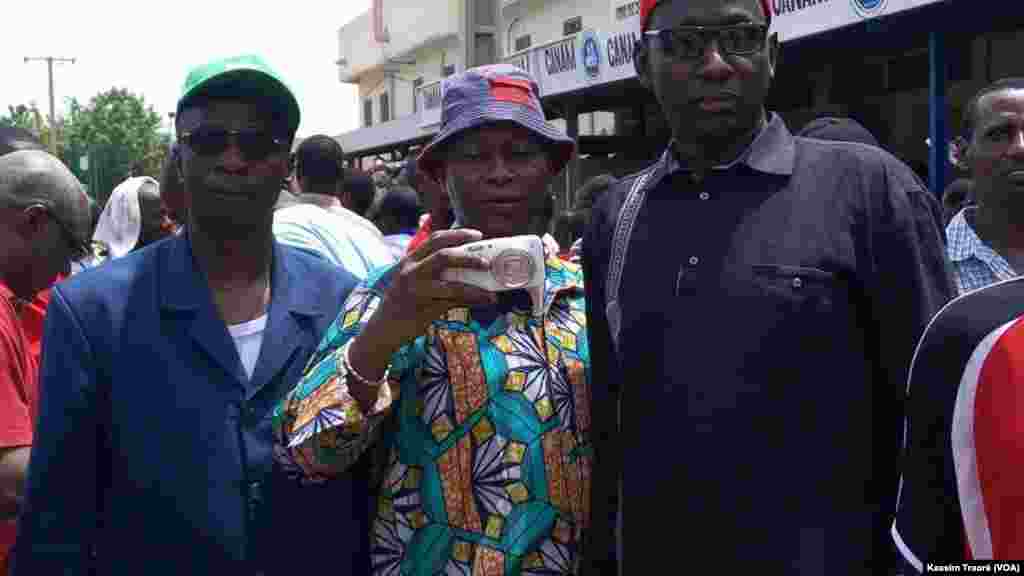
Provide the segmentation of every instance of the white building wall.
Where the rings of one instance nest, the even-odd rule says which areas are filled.
[[[453,39],[459,38],[466,0],[383,0],[384,24],[388,42],[378,42],[373,35],[371,11],[367,11],[338,30],[339,58],[346,64],[339,66],[339,79],[343,82],[350,82],[370,71],[388,64],[390,59],[403,59],[412,53],[440,44],[447,45]]]
[[[373,114],[373,124],[380,123],[379,96],[382,92],[387,91],[392,102],[392,120],[407,116],[416,112],[414,105],[415,91],[414,85],[417,79],[423,79],[422,84],[429,84],[442,78],[443,67],[457,61],[459,49],[458,41],[454,38],[442,45],[423,48],[401,56],[402,61],[415,61],[408,64],[394,64],[378,67],[359,76],[360,104],[368,97],[372,98]],[[362,119],[362,107],[359,118]]]
[[[565,21],[575,17],[581,17],[581,29],[606,30],[615,20],[617,7],[638,0],[521,0],[517,2],[506,2],[502,14],[502,32],[506,56],[517,53],[515,49],[516,39],[526,35],[531,36],[530,50],[565,38],[564,31]],[[611,135],[615,133],[615,114],[607,111],[598,111],[579,115],[579,135]],[[564,120],[555,120],[559,128],[565,129]]]
[[[505,51],[507,55],[515,52],[515,39],[529,33],[532,41],[531,48],[564,38],[563,27],[565,21],[576,16],[581,17],[583,29],[593,28],[599,30],[611,24],[613,0],[522,0],[513,10],[504,10],[504,19],[503,38],[510,39]]]

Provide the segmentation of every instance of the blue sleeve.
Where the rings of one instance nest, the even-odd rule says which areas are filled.
[[[44,344],[39,377],[40,403],[36,434],[27,478],[25,507],[19,521],[19,535],[12,573],[17,576],[68,575],[88,574],[98,517],[97,478],[101,423],[96,410],[102,404],[97,397],[95,363],[82,328],[59,288],[54,287],[45,323]]]

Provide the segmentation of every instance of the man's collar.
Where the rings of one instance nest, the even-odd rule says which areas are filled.
[[[952,218],[947,226],[948,252],[949,259],[954,262],[961,262],[973,257],[977,257],[979,248],[985,245],[984,241],[977,234],[968,220],[968,215],[974,216],[975,206],[969,206],[962,209]]]
[[[196,310],[206,305],[213,305],[212,293],[207,284],[206,277],[196,265],[193,258],[189,229],[168,241],[161,265],[160,300],[162,308],[181,310]],[[303,298],[303,283],[293,275],[283,247],[275,240],[273,244],[273,257],[271,279],[271,293],[272,305],[280,305],[292,312],[307,316],[316,316],[322,314],[316,298]]]
[[[760,172],[786,176],[792,175],[795,161],[795,143],[794,138],[779,115],[774,113],[770,113],[769,119],[748,147],[734,160],[728,164],[715,166],[714,170],[727,170],[743,163],[750,168]],[[673,140],[663,154],[661,160],[665,165],[665,174],[671,174],[678,171],[690,171],[680,163],[675,152],[677,143]]]

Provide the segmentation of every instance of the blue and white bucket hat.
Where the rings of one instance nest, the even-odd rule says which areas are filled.
[[[496,64],[473,68],[444,80],[440,131],[418,156],[418,167],[438,180],[442,161],[439,154],[453,137],[464,131],[495,122],[513,122],[533,132],[547,143],[554,173],[561,171],[571,158],[575,148],[575,142],[563,132],[547,122],[540,101],[538,84],[528,72],[510,64]]]

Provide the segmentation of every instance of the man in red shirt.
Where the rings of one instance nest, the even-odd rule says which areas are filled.
[[[89,226],[88,203],[77,180],[59,160],[45,152],[36,150],[19,150],[0,156],[0,246],[5,247],[0,253],[0,565],[5,564],[16,534],[14,519],[18,513],[33,436],[33,426],[37,412],[37,363],[22,318],[35,295],[50,285],[55,277],[67,271],[71,261],[83,255],[88,242]]]
[[[41,352],[42,329],[45,318],[45,313],[49,300],[49,288],[37,293],[30,303],[20,309],[18,315],[21,321],[21,326],[25,331],[29,342],[32,355],[37,363]],[[15,127],[0,127],[0,156],[19,150],[46,150],[45,146],[31,133],[23,129]],[[64,274],[58,274],[48,285],[54,284],[65,278]]]

